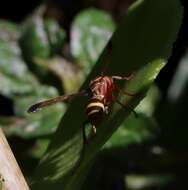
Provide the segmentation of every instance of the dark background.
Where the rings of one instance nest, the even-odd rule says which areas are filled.
[[[122,15],[126,10],[127,6],[134,0],[111,0],[109,1],[105,0],[99,1],[70,0],[57,0],[51,1],[49,0],[45,2],[49,8],[47,12],[48,16],[55,17],[64,28],[68,31],[71,22],[74,17],[80,10],[92,5],[92,6],[107,10],[111,13],[114,18],[118,21]],[[188,40],[188,21],[187,8],[186,1],[181,0],[182,4],[184,7],[184,17],[182,23],[177,40],[174,44],[172,55],[168,62],[168,67],[165,67],[160,73],[157,79],[157,82],[162,91],[163,95],[165,96],[168,88],[179,62],[180,58],[184,55],[187,48]],[[21,2],[13,1],[7,0],[9,1],[2,1],[0,8],[0,19],[7,19],[14,22],[19,23],[28,15],[39,5],[43,2],[38,0],[26,1]]]

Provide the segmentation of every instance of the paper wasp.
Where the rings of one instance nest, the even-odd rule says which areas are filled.
[[[87,96],[90,98],[87,104],[86,105],[86,112],[87,118],[85,122],[84,121],[83,134],[84,142],[87,142],[86,131],[86,124],[91,124],[92,128],[93,134],[96,134],[96,128],[103,118],[105,114],[108,114],[110,105],[115,102],[119,104],[124,107],[125,105],[117,100],[117,98],[115,95],[115,93],[123,92],[118,87],[115,83],[116,80],[130,80],[132,77],[132,75],[126,77],[118,76],[104,76],[100,75],[102,76],[98,76],[92,80],[91,81],[87,90],[84,90],[74,94],[66,95],[53,98],[48,100],[42,101],[31,106],[28,110],[29,113],[38,111],[42,108],[46,107],[59,102],[64,102],[69,100],[77,96]],[[126,92],[124,92],[123,93],[127,95],[133,96],[134,95]]]

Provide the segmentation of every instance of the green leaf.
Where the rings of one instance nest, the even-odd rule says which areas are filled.
[[[43,16],[42,16],[44,9],[43,11],[43,7],[39,7],[38,9],[34,11],[34,13],[25,20],[22,24],[20,30],[20,40],[19,38],[20,46],[21,48],[25,59],[29,62],[33,61],[34,60],[32,59],[36,57],[45,59],[48,58],[50,55],[50,47],[43,20]]]
[[[95,9],[87,9],[78,14],[74,21],[73,21],[71,29],[71,52],[75,58],[76,58],[81,66],[87,71],[91,69],[91,68],[97,60],[103,49],[114,31],[115,27],[115,25],[112,19],[109,14],[103,11]]]
[[[39,135],[44,135],[53,133],[57,127],[60,119],[65,110],[65,106],[60,105],[54,106],[50,109],[33,115],[25,114],[28,107],[41,99],[41,97],[46,98],[58,96],[58,93],[56,89],[52,87],[41,85],[32,74],[27,67],[21,56],[21,52],[17,42],[18,38],[18,32],[16,26],[10,23],[4,21],[0,22],[0,26],[5,26],[2,28],[0,28],[0,94],[11,99],[13,103],[13,107],[15,114],[14,116],[6,117],[0,116],[0,127],[3,127],[8,135],[14,134],[26,138],[35,137]]]
[[[44,60],[44,63],[50,58],[57,55],[62,54],[63,47],[65,38],[65,31],[61,28],[56,20],[47,18],[44,18],[44,14],[45,8],[44,6],[40,6],[34,11],[32,15],[27,18],[21,25],[20,30],[19,44],[21,48],[23,57],[24,59],[30,67],[30,68],[40,79],[45,81],[49,81],[49,77],[54,77],[50,72],[48,69],[48,66],[38,64],[37,60]],[[53,63],[52,61],[51,64]],[[53,80],[52,78],[51,81]]]
[[[149,90],[146,97],[145,97],[135,109],[136,112],[138,116],[136,118],[135,115],[130,115],[121,125],[118,129],[107,142],[104,147],[106,148],[115,147],[120,147],[118,146],[125,147],[129,145],[129,144],[146,142],[146,141],[154,139],[159,129],[156,127],[158,127],[156,122],[155,121],[152,117],[152,115],[155,109],[156,104],[159,98],[159,93],[157,87],[153,85]]]
[[[46,60],[40,59],[35,59],[36,63],[40,66],[43,67],[55,75],[60,81],[63,87],[63,91],[67,94],[75,93],[79,88],[84,77],[82,71],[76,67],[75,66],[75,65],[70,62],[62,57],[58,56],[59,57],[54,57],[50,59]],[[57,80],[56,82],[58,82]]]
[[[149,90],[147,94],[147,95],[136,108],[136,112],[142,113],[149,117],[152,117],[155,110],[156,106],[160,99],[160,93],[158,88],[156,87],[158,86],[153,85]]]
[[[0,38],[4,40],[5,41],[10,41],[15,40],[13,41],[17,40],[19,34],[18,31],[18,26],[15,24],[11,22],[9,22],[5,20],[0,20],[0,29],[1,33],[0,34]]]
[[[120,147],[118,146],[124,147],[129,145],[129,144],[146,142],[147,141],[153,139],[155,136],[155,131],[157,131],[156,124],[151,118],[149,118],[142,114],[139,114],[137,119],[136,117],[136,120],[134,116],[129,116],[121,125],[118,129],[107,142],[105,145],[105,148],[114,147]]]
[[[24,56],[24,57],[27,61],[32,62],[34,58],[37,58],[46,59],[55,54],[57,54],[61,53],[63,46],[65,38],[65,31],[61,28],[60,27],[56,20],[43,17],[44,13],[45,10],[43,6],[41,6],[33,12],[34,13],[30,16],[22,23],[20,33],[20,40],[19,38],[20,43]]]
[[[51,19],[45,19],[44,22],[44,28],[47,34],[48,39],[50,46],[51,51],[51,55],[59,53],[61,53],[62,49],[63,49],[64,41],[66,36],[65,32],[62,28],[61,29],[59,25],[55,20]]]
[[[29,154],[33,157],[38,159],[42,157],[42,156],[46,150],[49,144],[50,140],[51,139],[47,138],[42,139],[44,138],[39,138],[36,143],[34,147],[32,147],[32,148],[29,152]]]
[[[5,27],[0,28],[0,77],[0,93],[11,98],[14,94],[18,93],[19,94],[28,93],[32,91],[33,87],[36,83],[36,81],[27,68],[21,57],[21,52],[17,43],[18,35],[18,31],[17,31],[15,26],[10,23],[0,22],[0,26],[1,25]],[[32,80],[33,85],[32,87],[31,82]]]
[[[57,96],[58,94],[55,88],[42,86],[39,85],[35,92],[33,91],[27,94],[11,94],[14,105],[15,116],[10,116],[4,117],[0,116],[0,125],[8,135],[17,135],[24,138],[32,138],[34,137],[48,135],[54,133],[61,118],[65,110],[65,105],[58,104],[53,106],[49,109],[45,109],[35,114],[28,114],[26,111],[31,105],[41,100],[41,96],[45,99],[49,99],[48,98]]]
[[[123,98],[122,101],[126,101],[126,105],[133,108],[142,100],[146,92],[164,65],[170,54],[172,46],[177,34],[180,25],[182,14],[182,9],[178,0],[146,0],[144,1],[139,1],[130,8],[121,25],[120,25],[112,38],[112,51],[109,58],[108,70],[106,74],[121,75],[125,76],[129,72],[137,71],[131,81],[129,81],[125,89],[127,92],[136,93],[136,96]],[[126,110],[118,106],[114,105],[112,111],[97,128],[97,133],[84,148],[83,153],[83,145],[82,128],[85,120],[84,107],[86,99],[76,98],[72,102],[68,110],[64,116],[50,144],[35,173],[35,181],[33,184],[33,189],[63,189],[65,190],[80,189],[83,182],[93,162],[95,155],[118,127],[126,118],[130,113],[129,109]],[[102,56],[84,84],[83,88],[87,87],[90,80],[99,75],[103,66],[102,63],[107,55],[106,51]]]
[[[56,89],[52,87],[48,87],[41,85],[39,85],[36,90],[29,94],[24,96],[15,96],[14,99],[14,105],[16,116],[23,118],[25,118],[26,122],[21,126],[19,127],[9,128],[9,132],[13,133],[25,138],[29,138],[44,135],[53,134],[56,129],[61,118],[65,111],[66,107],[65,105],[59,104],[53,106],[48,109],[41,110],[41,111],[37,113],[29,114],[26,111],[29,107],[30,106],[35,103],[41,101],[41,96],[43,99],[49,99],[49,98],[58,96],[58,93]]]

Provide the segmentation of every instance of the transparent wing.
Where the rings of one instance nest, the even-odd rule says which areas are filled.
[[[29,107],[30,108],[26,111],[29,113],[31,113],[36,112],[45,107],[61,102],[69,101],[71,99],[77,96],[87,96],[89,95],[88,91],[84,90],[86,91],[83,91],[73,94],[60,96],[53,98],[43,101],[37,103]]]

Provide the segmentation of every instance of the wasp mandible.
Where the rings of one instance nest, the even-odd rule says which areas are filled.
[[[64,102],[69,100],[77,96],[87,96],[90,98],[87,104],[86,105],[86,114],[87,118],[85,122],[84,121],[83,134],[84,142],[87,142],[86,132],[85,128],[86,124],[91,124],[92,128],[93,134],[96,134],[96,128],[99,123],[100,123],[104,116],[108,114],[109,110],[111,104],[115,102],[119,104],[124,107],[124,104],[118,101],[116,95],[115,97],[115,92],[122,92],[118,87],[115,82],[117,80],[129,80],[133,77],[132,73],[130,76],[102,76],[102,75],[95,78],[90,82],[88,90],[84,90],[77,93],[68,95],[60,96],[54,98],[39,102],[31,106],[28,110],[29,113],[38,111],[42,108],[46,107],[59,102]],[[135,95],[134,94],[126,93],[128,92],[123,92],[125,94],[131,96]]]

